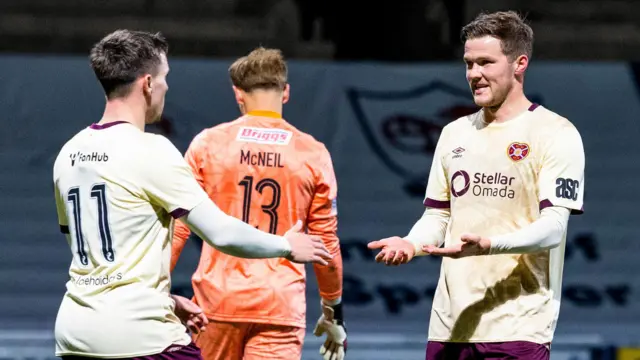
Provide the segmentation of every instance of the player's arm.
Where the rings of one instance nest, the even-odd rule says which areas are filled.
[[[68,219],[67,217],[65,205],[65,201],[63,197],[59,190],[58,184],[56,183],[54,178],[54,193],[56,205],[59,227],[60,232],[64,234],[69,245],[72,241],[70,233]]]
[[[327,266],[315,264],[314,269],[321,297],[326,304],[334,305],[340,303],[343,287],[343,266],[339,240],[337,236],[337,184],[330,154],[324,149],[323,154],[312,166],[316,172],[316,183],[315,192],[307,218],[308,234],[320,236],[327,249],[333,257]]]
[[[182,252],[190,235],[191,231],[188,226],[184,224],[184,223],[181,219],[177,219],[175,223],[173,237],[172,241],[171,258],[171,264],[170,269],[172,273],[175,267]]]
[[[543,209],[539,218],[529,225],[515,232],[490,238],[490,254],[516,254],[536,252],[554,248],[560,244],[567,227],[570,210],[560,206],[552,206]]]
[[[244,258],[264,258],[287,257],[291,254],[291,247],[284,237],[266,233],[256,229],[233,217],[229,216],[220,210],[210,199],[207,198],[179,218],[185,224],[208,244],[226,254]]]
[[[309,234],[320,236],[333,258],[326,266],[314,264],[314,268],[321,297],[321,308],[322,314],[318,320],[314,332],[315,337],[326,334],[326,339],[319,351],[325,359],[343,359],[347,349],[347,333],[344,321],[343,307],[341,301],[343,286],[343,266],[339,240],[337,236],[337,184],[330,154],[324,147],[322,152],[312,167],[316,172],[316,183],[315,192],[307,218],[307,226]]]
[[[415,252],[415,256],[428,255],[422,249],[426,246],[432,245],[437,247],[441,246],[444,240],[450,216],[450,208],[445,208],[427,207],[421,218],[417,221],[411,229],[408,235],[403,238],[408,241],[413,245]]]
[[[581,214],[583,210],[584,180],[585,157],[582,139],[577,129],[567,122],[549,141],[546,153],[544,153],[538,180],[538,186],[541,214],[539,218],[529,225],[515,232],[490,238],[491,247],[490,254],[513,253],[525,253],[536,252],[553,248],[559,246],[566,232],[570,214]]]
[[[56,184],[54,180],[54,193],[57,213],[60,232],[67,235],[70,234],[69,229],[64,199],[62,197],[57,184]]]
[[[247,258],[267,258],[284,257],[291,258],[295,261],[307,262],[316,261],[326,263],[325,259],[330,258],[320,240],[299,233],[299,229],[295,227],[283,237],[266,233],[256,229],[249,225],[222,212],[210,199],[194,178],[189,167],[176,148],[165,138],[158,136],[158,144],[151,149],[144,163],[139,164],[140,175],[144,191],[151,202],[165,209],[175,218],[179,218],[206,242],[213,247],[225,253],[235,256]]]
[[[413,244],[416,251],[416,255],[426,255],[422,250],[423,246],[432,245],[438,247],[444,243],[446,231],[450,217],[450,186],[445,165],[443,159],[443,148],[444,140],[446,135],[445,128],[437,144],[430,170],[428,180],[425,196],[423,203],[426,208],[424,213],[405,238]]]
[[[423,203],[426,208],[422,216],[414,225],[405,237],[392,237],[369,243],[368,247],[372,249],[382,249],[376,257],[376,261],[383,262],[388,265],[398,265],[410,261],[413,257],[428,254],[422,250],[428,246],[439,247],[444,241],[450,215],[450,192],[446,169],[443,162],[442,147],[445,132],[444,130],[436,147],[430,170],[426,192]]]
[[[205,190],[203,171],[203,155],[207,150],[207,144],[204,131],[194,138],[186,152],[184,157],[187,164],[189,166],[194,177],[200,186]],[[178,219],[175,223],[173,238],[172,243],[171,271],[173,271],[190,235],[191,231],[187,225],[182,220]]]
[[[427,246],[434,246],[439,247],[444,241],[445,236],[450,216],[450,197],[449,184],[445,167],[443,166],[441,146],[442,141],[439,141],[437,146],[431,166],[429,175],[425,197],[423,203],[426,208],[422,216],[414,225],[411,229],[408,235],[402,239],[409,241],[414,246],[415,256],[427,255],[422,249]]]
[[[65,205],[65,201],[60,192],[57,184],[54,178],[54,193],[56,205],[59,227],[60,232],[64,234],[68,243],[70,245],[72,240],[70,234],[68,218],[67,217]]]

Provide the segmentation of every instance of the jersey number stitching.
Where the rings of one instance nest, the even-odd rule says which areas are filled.
[[[261,195],[266,187],[271,188],[273,196],[271,201],[269,204],[261,206],[263,212],[270,216],[269,232],[272,234],[277,234],[278,218],[277,210],[280,204],[281,194],[281,187],[276,180],[269,178],[265,178],[257,183],[255,188]],[[246,176],[237,184],[244,187],[244,191],[242,215],[242,220],[247,223],[249,222],[250,214],[250,209],[253,185],[254,180],[253,176]]]
[[[110,262],[114,262],[115,255],[111,233],[108,220],[108,211],[106,197],[106,185],[103,183],[92,185],[90,194],[92,198],[96,199],[98,212],[98,225],[102,248],[102,253],[105,259]],[[86,244],[82,227],[81,212],[80,187],[73,187],[68,190],[67,201],[72,204],[71,209],[74,221],[74,233],[80,261],[83,265],[88,265],[88,256],[85,248]]]

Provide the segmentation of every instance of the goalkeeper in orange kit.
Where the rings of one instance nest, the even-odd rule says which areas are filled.
[[[225,212],[265,231],[281,234],[296,223],[305,227],[309,234],[321,236],[333,259],[327,266],[314,265],[322,300],[322,313],[314,332],[316,336],[327,335],[321,351],[325,359],[343,359],[346,349],[346,337],[341,300],[342,292],[342,261],[337,230],[337,186],[330,154],[323,144],[282,119],[282,107],[289,99],[290,87],[287,81],[287,66],[279,50],[259,48],[231,64],[229,71],[235,97],[242,113],[238,119],[206,129],[195,137],[185,156],[196,178],[214,202]],[[192,279],[195,301],[203,310],[210,322],[206,329],[196,340],[205,360],[300,359],[304,340],[306,311],[304,266],[284,259],[242,259],[224,254],[204,243],[199,265]],[[175,264],[189,235],[189,228],[178,222],[173,241],[172,268]]]

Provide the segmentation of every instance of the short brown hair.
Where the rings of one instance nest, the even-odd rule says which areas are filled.
[[[106,94],[108,99],[124,96],[128,94],[130,86],[136,79],[145,74],[156,74],[161,60],[161,54],[168,54],[168,44],[165,38],[159,33],[151,33],[139,31],[123,30],[117,30],[102,39],[92,47],[89,58],[91,66]]]
[[[482,13],[476,17],[473,21],[463,27],[461,34],[462,42],[472,39],[487,36],[491,36],[501,40],[501,45],[503,53],[512,60],[521,55],[526,55],[531,58],[533,50],[534,35],[532,29],[519,14],[513,11],[503,11],[491,13]]]
[[[262,47],[258,47],[247,55],[235,61],[229,68],[229,73],[232,84],[243,91],[250,92],[257,89],[272,90],[283,90],[287,83],[288,69],[281,51],[277,49],[269,49]]]

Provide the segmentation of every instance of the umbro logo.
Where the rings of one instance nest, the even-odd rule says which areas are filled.
[[[462,153],[466,150],[465,149],[461,147],[458,147],[455,149],[451,151],[454,153],[453,159],[462,157]]]

